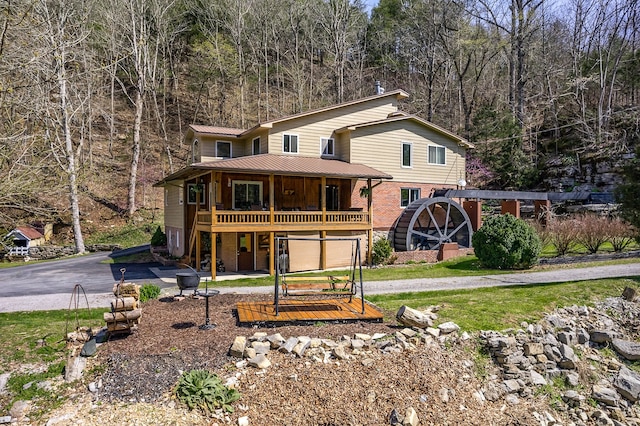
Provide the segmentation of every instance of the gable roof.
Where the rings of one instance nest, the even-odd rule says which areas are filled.
[[[470,143],[465,139],[445,129],[419,117],[415,115],[408,114],[403,112],[397,112],[391,114],[385,119],[362,123],[346,126],[335,131],[337,133],[343,133],[349,131],[353,131],[365,127],[400,121],[413,121],[427,128],[450,138],[466,148],[474,148],[474,145]]]
[[[274,124],[311,115],[342,108],[349,106],[367,102],[376,99],[387,97],[394,97],[398,100],[408,98],[409,94],[399,88],[379,95],[375,95],[325,107],[307,111],[259,123],[251,128],[246,130],[235,128],[230,128],[213,126],[195,125],[190,125],[185,135],[185,140],[190,138],[194,133],[206,134],[210,136],[230,137],[239,138],[245,137],[259,129],[267,129],[273,127]]]
[[[23,226],[15,228],[6,236],[10,236],[18,234],[22,236],[27,240],[34,240],[45,237],[44,235],[34,228],[29,226]]]
[[[392,176],[368,166],[362,164],[348,163],[340,160],[288,155],[264,154],[254,155],[193,164],[168,176],[153,186],[161,186],[172,180],[183,179],[198,175],[201,171],[224,171],[259,174],[271,174],[304,176],[369,179],[392,179]]]

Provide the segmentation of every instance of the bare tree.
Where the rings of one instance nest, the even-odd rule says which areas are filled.
[[[45,49],[44,61],[39,69],[43,77],[43,94],[48,93],[48,82],[53,83],[53,87],[57,92],[56,100],[44,110],[46,127],[45,138],[49,142],[56,160],[65,169],[76,253],[84,253],[85,249],[80,220],[79,195],[78,190],[77,150],[82,150],[81,144],[75,142],[73,123],[74,118],[89,95],[78,81],[83,78],[81,74],[90,70],[84,69],[80,51],[90,31],[84,26],[90,5],[71,1],[56,1],[40,0],[34,6],[34,17],[42,34],[40,47]],[[72,99],[76,99],[77,105],[73,104]],[[77,70],[76,74],[71,70]]]

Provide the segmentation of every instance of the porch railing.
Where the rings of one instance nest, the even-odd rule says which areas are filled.
[[[271,215],[269,211],[238,211],[216,210],[215,215],[215,223],[216,227],[235,226],[242,224],[253,225],[298,225],[329,224],[333,225],[344,224],[364,224],[368,223],[370,217],[368,212],[356,211],[329,211],[324,214],[320,211],[276,211],[273,215],[273,221],[271,221]],[[203,225],[211,225],[213,216],[212,212],[208,211],[199,211],[197,219],[198,224]]]

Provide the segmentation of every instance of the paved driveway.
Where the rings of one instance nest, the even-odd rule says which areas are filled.
[[[75,304],[72,294],[75,284],[81,284],[85,292],[90,307],[108,307],[113,297],[111,290],[114,283],[120,280],[121,276],[120,268],[126,268],[125,280],[142,284],[149,282],[159,285],[163,289],[175,288],[175,268],[164,267],[159,264],[105,264],[101,262],[109,258],[110,254],[103,253],[0,270],[0,312],[58,309],[65,309]],[[636,263],[578,268],[566,268],[540,272],[532,272],[470,277],[457,277],[365,282],[365,294],[377,294],[518,285],[623,277],[640,277],[640,258]],[[273,293],[273,285],[262,287],[218,287],[221,293]],[[81,295],[80,306],[85,307],[84,293]]]
[[[31,264],[10,268],[0,269],[0,312],[31,310],[62,309],[68,307],[76,284],[81,285],[84,292],[81,300],[84,305],[84,294],[86,294],[91,306],[107,306],[112,296],[105,296],[110,293],[114,283],[120,281],[122,277],[121,269],[125,268],[125,280],[140,283],[153,283],[163,288],[172,287],[176,284],[161,278],[163,271],[167,269],[167,274],[174,274],[175,268],[163,267],[160,263],[138,264],[132,263],[122,264],[104,263],[111,258],[148,250],[148,245],[113,253],[98,253],[64,259]]]

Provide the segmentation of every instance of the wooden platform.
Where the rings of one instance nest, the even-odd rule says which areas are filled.
[[[237,304],[238,319],[239,323],[251,323],[258,322],[281,323],[301,321],[351,321],[355,320],[370,321],[382,321],[384,315],[372,305],[365,303],[365,312],[362,314],[362,303],[360,298],[353,298],[351,302],[346,298],[337,298],[333,299],[303,300],[289,299],[279,300],[279,315],[275,316],[275,307],[272,301],[250,302],[241,302]]]

